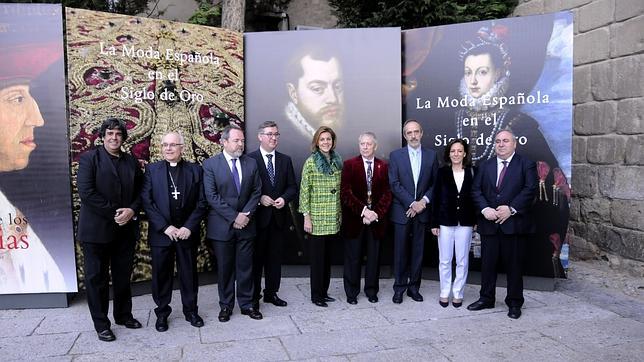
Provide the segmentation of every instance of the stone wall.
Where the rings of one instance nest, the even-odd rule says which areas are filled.
[[[571,251],[573,256],[588,257],[600,250],[637,261],[644,261],[644,127],[644,0],[521,0],[514,12],[515,17],[568,10],[574,13],[574,123],[572,172],[573,198],[571,210]]]
[[[290,29],[294,30],[296,26],[311,26],[323,28],[335,28],[337,24],[337,19],[333,14],[327,0],[291,0],[288,6],[287,13],[289,15],[290,23]]]

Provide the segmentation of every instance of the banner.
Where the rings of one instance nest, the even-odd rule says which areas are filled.
[[[0,4],[0,270],[0,294],[52,293],[77,292],[77,285],[73,242],[69,158],[69,145],[67,137],[65,81],[63,58],[62,7],[58,5],[34,4]]]
[[[475,165],[495,156],[493,135],[501,129],[510,129],[517,135],[517,151],[537,162],[539,185],[538,197],[533,208],[538,230],[527,244],[525,274],[549,277],[565,275],[558,258],[562,247],[567,241],[570,194],[572,126],[572,65],[573,33],[572,14],[567,12],[546,15],[503,19],[403,31],[404,59],[403,86],[404,118],[419,120],[424,130],[423,145],[434,148],[442,157],[446,143],[455,138],[464,138],[469,142],[471,155]],[[473,258],[480,258],[480,242],[477,238],[472,244]]]
[[[98,131],[102,122],[110,116],[125,119],[129,137],[123,146],[143,164],[162,159],[160,139],[168,131],[179,131],[185,136],[184,159],[200,162],[222,150],[219,141],[220,133],[226,125],[232,122],[244,128],[243,59],[243,35],[229,30],[145,18],[67,8],[67,47],[70,108],[70,131],[72,162],[72,179],[75,180],[80,155],[93,147],[101,147]],[[142,223],[140,239],[135,258],[134,280],[145,280],[150,278],[149,250],[147,242],[147,223]],[[203,244],[199,249],[198,270],[211,268],[212,262]],[[74,192],[74,209],[76,217],[79,209],[79,198]],[[79,256],[81,251],[77,244]]]
[[[280,135],[278,149],[292,158],[298,185],[304,161],[311,155],[311,145],[314,132],[322,125],[330,127],[336,134],[336,150],[344,160],[359,155],[358,136],[367,131],[375,132],[378,140],[377,157],[387,159],[390,152],[401,145],[400,121],[401,117],[400,93],[401,43],[399,28],[380,28],[376,29],[345,29],[250,33],[246,35],[246,75],[247,151],[258,149],[257,128],[264,121],[272,120],[278,124]],[[297,205],[291,204],[291,214],[295,225],[286,244],[285,263],[308,263],[308,257],[302,254],[305,247],[300,215],[297,211]],[[342,262],[342,245],[334,249],[334,262]]]

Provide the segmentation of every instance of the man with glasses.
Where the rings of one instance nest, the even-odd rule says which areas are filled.
[[[200,240],[200,224],[207,211],[207,205],[203,195],[202,170],[200,166],[182,159],[184,139],[178,132],[169,132],[162,139],[162,153],[164,160],[149,164],[146,169],[142,194],[143,206],[149,219],[148,240],[150,244],[152,264],[152,296],[157,307],[154,311],[157,317],[155,327],[158,332],[165,332],[168,328],[168,318],[172,310],[169,305],[172,297],[175,258],[178,273],[183,311],[186,320],[194,327],[203,327],[204,321],[198,314],[197,297],[198,290],[197,267],[197,251]]]
[[[280,134],[277,124],[272,121],[266,121],[259,125],[258,138],[260,145],[258,149],[248,155],[256,160],[262,183],[262,194],[256,216],[257,222],[257,236],[255,242],[255,247],[253,269],[254,287],[253,302],[255,308],[259,310],[262,272],[265,277],[264,302],[280,307],[286,306],[287,302],[278,297],[277,293],[279,289],[281,276],[281,258],[285,233],[289,225],[289,218],[288,203],[297,197],[297,189],[292,162],[289,156],[276,151],[279,141]]]

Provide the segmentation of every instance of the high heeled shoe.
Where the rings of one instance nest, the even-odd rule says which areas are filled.
[[[441,307],[446,308],[449,304],[449,299],[447,298],[439,298],[439,304]]]
[[[460,308],[462,305],[463,300],[461,299],[453,299],[452,302],[453,307],[456,308]]]

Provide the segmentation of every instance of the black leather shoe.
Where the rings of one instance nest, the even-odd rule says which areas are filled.
[[[116,324],[125,326],[126,328],[131,329],[135,329],[142,328],[142,326],[140,322],[134,318],[131,318],[125,321],[116,322]]]
[[[319,307],[328,307],[328,304],[324,301],[313,301],[312,303]]]
[[[116,338],[112,331],[108,327],[108,329],[98,332],[97,333],[98,339],[101,341],[110,342],[115,340]]]
[[[232,316],[232,310],[229,308],[225,307],[221,309],[218,316],[218,320],[221,322],[228,322],[230,319],[231,314]]]
[[[371,296],[367,298],[370,303],[377,303],[378,301],[378,297],[376,296]]]
[[[356,305],[358,302],[357,303],[357,298],[353,297],[352,298],[348,297],[347,299],[347,303],[352,305]]]
[[[423,302],[423,296],[418,292],[413,292],[409,290],[407,290],[407,295],[413,300],[417,302]]]
[[[336,299],[327,295],[328,296],[326,296],[322,299],[326,302],[335,302],[336,300]]]
[[[494,303],[490,303],[484,302],[480,300],[477,300],[477,301],[471,304],[467,307],[468,310],[473,311],[477,311],[485,309],[493,309],[494,307]]]
[[[281,299],[275,294],[271,295],[265,295],[264,298],[264,302],[266,303],[270,303],[274,305],[279,307],[283,307],[287,306],[287,302]]]
[[[459,302],[456,301],[456,299],[453,299],[452,302],[453,307],[456,308],[460,308],[462,305],[462,300],[461,298]]]
[[[402,292],[400,293],[394,293],[393,297],[392,298],[392,302],[396,304],[401,304],[403,300],[403,294]]]
[[[443,298],[439,298],[439,305],[444,308],[448,307],[449,305],[449,300],[447,298],[444,299],[447,299],[448,300],[444,301],[442,300]]]
[[[155,324],[155,329],[159,332],[164,332],[168,330],[168,322],[167,317],[158,317]]]
[[[242,309],[241,312],[242,315],[246,315],[255,320],[259,320],[263,319],[263,315],[257,310],[250,308],[248,309]]]
[[[521,308],[519,307],[511,307],[509,308],[508,317],[512,319],[516,319],[520,318],[521,314]]]
[[[194,327],[200,328],[200,327],[204,326],[204,322],[202,318],[195,312],[193,312],[185,316],[185,320],[187,321]]]

